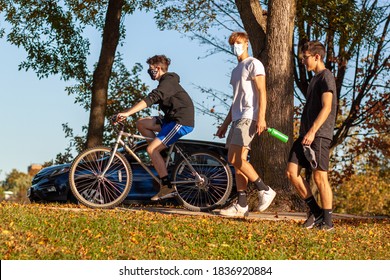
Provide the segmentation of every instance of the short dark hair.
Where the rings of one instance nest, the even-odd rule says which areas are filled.
[[[307,41],[309,42],[305,42],[301,47],[301,49],[302,53],[308,51],[311,55],[315,55],[318,54],[321,58],[323,60],[325,56],[325,48],[323,44],[321,42],[317,41]]]
[[[167,72],[168,70],[168,68],[171,62],[171,60],[164,55],[155,55],[155,56],[148,58],[146,62],[150,65],[159,66],[161,67],[162,71]]]

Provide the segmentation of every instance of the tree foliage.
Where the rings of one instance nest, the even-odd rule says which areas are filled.
[[[2,181],[0,187],[5,191],[12,191],[14,194],[13,199],[19,202],[27,202],[28,199],[27,199],[26,195],[27,189],[31,184],[32,176],[14,169],[9,173],[7,175],[6,173],[6,177],[3,183]]]
[[[338,213],[344,213],[362,215],[390,215],[390,194],[389,190],[390,182],[390,178],[389,169],[385,170],[381,170],[380,168],[373,168],[367,165],[364,171],[351,176],[350,180],[344,182],[335,188],[335,202],[336,208],[333,210]]]
[[[389,47],[390,39],[389,31],[390,17],[390,6],[374,0],[363,1],[345,0],[323,2],[316,0],[302,0],[297,3],[302,8],[298,10],[297,23],[297,42],[306,39],[323,41],[326,47],[326,67],[332,71],[336,78],[337,95],[339,99],[339,112],[332,145],[335,149],[333,160],[336,166],[333,176],[336,182],[341,182],[343,178],[347,178],[358,169],[363,169],[366,164],[373,166],[379,161],[388,168],[390,167],[389,157],[390,143],[386,136],[389,132],[390,122],[390,81],[389,77],[390,61],[390,51]],[[302,93],[306,91],[311,74],[306,72],[300,58],[298,50],[296,50],[295,62],[296,66],[295,78],[297,87]],[[297,100],[302,100],[301,94],[296,93]]]
[[[67,80],[76,78],[81,80],[86,76],[87,62],[87,57],[89,49],[89,42],[83,36],[83,28],[77,24],[77,20],[71,10],[67,9],[58,2],[45,0],[39,1],[14,0],[12,1],[1,1],[1,5],[0,12],[5,12],[5,20],[9,25],[11,29],[7,33],[7,41],[12,44],[25,49],[28,57],[19,65],[19,69],[32,70],[41,78],[58,74],[62,79]]]
[[[78,151],[81,146],[101,144],[109,134],[104,127],[104,117],[114,114],[112,110],[106,108],[114,108],[111,96],[120,98],[119,103],[127,107],[126,101],[133,101],[140,96],[139,90],[146,90],[145,85],[141,86],[138,77],[132,77],[140,72],[140,65],[135,65],[131,71],[127,70],[120,59],[116,59],[119,64],[114,66],[117,47],[125,37],[125,28],[123,24],[123,16],[133,13],[137,9],[152,9],[157,1],[104,1],[90,0],[86,1],[72,0],[60,1],[46,0],[36,1],[14,0],[9,1],[0,0],[0,13],[5,15],[6,26],[0,29],[0,36],[5,33],[8,42],[26,50],[28,57],[20,64],[19,69],[34,70],[40,79],[57,73],[62,79],[76,81],[77,85],[68,89],[68,93],[75,95],[75,102],[80,104],[90,112],[90,120],[88,125],[83,127],[83,131],[87,133],[87,137],[73,135],[73,129],[66,124],[63,125],[66,136],[71,138],[71,142],[64,154],[57,155],[57,162],[71,161],[72,156],[70,152],[74,146]],[[90,43],[85,34],[88,29],[94,29],[101,33],[103,40],[99,60],[94,65],[94,69],[90,70],[87,63]],[[125,92],[134,96],[128,98],[123,94],[118,94],[119,88],[112,85],[111,79],[116,77],[123,78],[135,83],[131,88],[122,81],[122,90],[128,88]],[[108,93],[108,89],[115,92]],[[114,83],[118,83],[118,78]],[[117,105],[115,109],[120,109]]]
[[[106,22],[106,13],[109,1],[91,0],[84,1],[78,0],[66,0],[62,1],[48,0],[0,0],[0,13],[4,15],[5,26],[0,29],[0,37],[5,35],[8,42],[26,50],[27,58],[19,65],[19,69],[32,70],[41,78],[57,74],[66,81],[72,79],[83,82],[89,72],[87,61],[90,50],[89,38],[85,37],[86,29],[91,28],[103,33]],[[122,7],[124,14],[131,14],[136,9],[149,9],[153,7],[152,1],[141,1],[129,0],[124,2]],[[121,25],[121,38],[124,39],[125,27]]]
[[[143,69],[142,65],[138,63],[129,71],[123,62],[122,56],[118,54],[114,63],[113,68],[109,82],[107,105],[105,116],[109,117],[127,108],[129,104],[133,104],[144,97],[149,88],[140,80],[139,75]],[[71,140],[64,153],[57,154],[55,164],[73,161],[73,151],[79,152],[84,149],[86,141],[86,134],[80,135],[74,135],[73,129],[64,123],[63,128],[67,138]],[[93,81],[93,77],[89,75],[86,81],[66,88],[69,95],[75,96],[75,101],[87,111],[89,111],[91,106],[91,92],[89,89]],[[107,120],[104,128],[103,145],[107,145],[111,143],[113,138],[116,137],[116,133]],[[136,129],[134,120],[141,116],[149,114],[150,109],[148,108],[134,115],[131,120],[127,121],[127,127],[132,130]],[[85,124],[82,131],[86,132],[88,128]]]

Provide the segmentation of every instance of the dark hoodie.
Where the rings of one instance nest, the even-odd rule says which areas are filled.
[[[158,87],[151,92],[144,100],[149,107],[154,104],[159,104],[159,108],[164,112],[164,120],[167,122],[175,122],[180,124],[186,126],[194,127],[194,106],[192,101],[190,97],[187,92],[183,89],[179,83],[181,78],[175,73],[171,72],[167,72],[160,78]]]

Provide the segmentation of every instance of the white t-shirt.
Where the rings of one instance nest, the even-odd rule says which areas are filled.
[[[234,95],[232,107],[232,121],[234,121],[245,118],[257,121],[258,116],[259,102],[259,95],[255,86],[254,78],[259,75],[265,75],[265,70],[263,64],[257,59],[253,57],[248,57],[239,63],[232,71],[230,83],[233,87],[233,91]]]

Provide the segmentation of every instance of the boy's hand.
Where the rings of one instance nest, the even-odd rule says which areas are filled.
[[[123,113],[118,113],[116,116],[116,122],[120,122],[126,119],[127,117],[127,115]]]
[[[260,135],[261,133],[267,129],[266,121],[265,120],[261,120],[257,122],[256,127],[257,125],[256,130],[257,134]]]
[[[222,126],[219,127],[215,135],[216,136],[220,138],[224,138],[227,130],[227,127],[226,127],[222,125]]]
[[[304,137],[302,141],[302,144],[305,145],[310,146],[314,140],[315,136],[315,133],[314,133],[310,131],[304,136]]]

